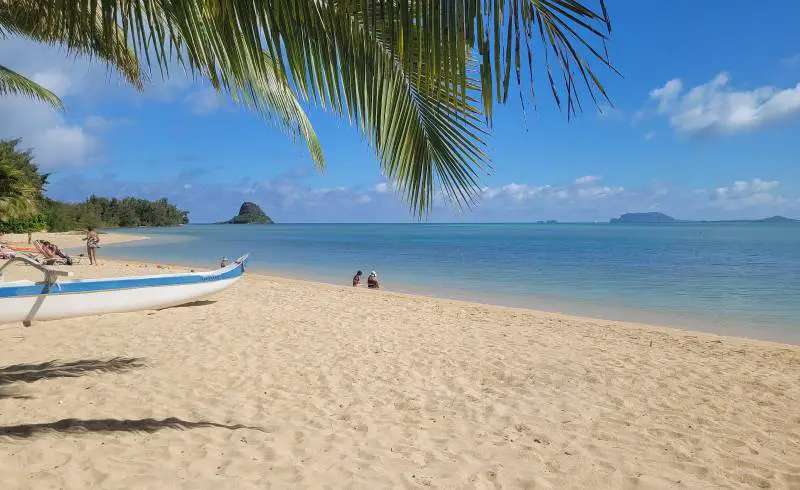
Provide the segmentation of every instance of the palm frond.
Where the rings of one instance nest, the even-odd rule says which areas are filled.
[[[26,180],[26,176],[22,171],[11,166],[3,162],[0,162],[0,222],[7,222],[11,220],[28,216],[36,212],[37,206],[38,189]]]
[[[70,0],[35,0],[43,9],[57,11],[67,26],[85,19],[102,19],[88,26],[108,46],[117,46],[117,22],[126,46],[131,46],[135,55],[168,74],[170,62],[175,58],[192,73],[208,78],[214,87],[231,93],[259,111],[272,111],[276,103],[267,100],[275,80],[288,82],[305,98],[350,118],[375,146],[386,175],[395,182],[413,209],[422,213],[429,208],[438,185],[458,203],[469,203],[476,190],[478,172],[489,163],[483,150],[485,133],[481,120],[491,125],[494,102],[507,102],[512,68],[519,88],[529,85],[533,101],[535,61],[541,60],[555,100],[570,116],[580,109],[581,84],[594,101],[608,96],[594,69],[597,63],[611,68],[604,46],[611,28],[603,0],[237,0]],[[529,82],[523,81],[522,69],[529,71]],[[5,0],[10,5],[34,0]],[[265,52],[275,63],[264,63]],[[478,66],[469,64],[474,54]],[[278,107],[290,108],[291,104],[279,103]]]
[[[292,84],[304,98],[348,117],[365,135],[376,150],[385,174],[397,187],[414,212],[421,215],[431,208],[436,188],[441,187],[454,202],[468,204],[474,201],[478,187],[478,172],[489,165],[482,140],[485,132],[475,98],[465,96],[478,90],[473,80],[431,80],[424,70],[432,61],[416,48],[405,57],[411,61],[405,68],[399,53],[393,52],[384,32],[374,31],[365,26],[362,17],[341,9],[321,10],[310,2],[300,7],[316,8],[316,15],[308,14],[303,22],[280,16],[281,40],[287,35],[282,32],[289,29],[297,41],[272,44],[274,56],[286,61],[272,66],[254,63],[247,42],[247,31],[236,37],[228,37],[231,26],[245,25],[244,13],[236,11],[240,4],[227,4],[225,9],[207,11],[206,25],[210,22],[215,27],[201,32],[189,29],[191,21],[185,20],[178,24],[177,31],[188,36],[172,36],[186,48],[188,66],[204,71],[212,81],[229,90],[245,80],[259,80],[290,75]],[[229,47],[225,56],[218,56],[224,45]]]
[[[235,101],[264,115],[290,136],[299,136],[305,143],[318,170],[324,169],[325,162],[322,148],[314,129],[303,108],[279,67],[278,63],[267,54],[262,52],[261,62],[265,65],[273,68],[264,72],[264,77],[260,78],[253,76],[240,79],[226,89],[232,94]]]
[[[350,76],[341,84],[327,73],[323,81],[326,87],[340,88],[329,92],[327,101],[336,109],[344,112],[367,136],[376,149],[384,173],[415,213],[421,216],[430,210],[438,187],[457,205],[474,203],[479,185],[479,172],[486,169],[489,164],[483,141],[486,134],[480,111],[473,96],[478,87],[472,79],[466,78],[465,84],[445,79],[431,80],[424,74],[425,68],[430,61],[415,48],[406,55],[411,62],[403,69],[402,54],[392,51],[384,32],[370,32],[358,16],[343,16],[335,22],[335,36],[340,56],[338,70]]]
[[[136,54],[128,44],[126,35],[113,19],[106,19],[100,10],[80,10],[70,15],[68,10],[59,8],[60,2],[29,0],[6,0],[0,3],[0,29],[9,34],[22,36],[37,42],[64,47],[72,54],[99,58],[122,74],[126,80],[139,90],[143,89],[146,78]]]
[[[611,23],[603,0],[396,0],[392,2],[351,0],[339,2],[362,17],[373,31],[390,32],[391,50],[408,54],[413,32],[421,34],[415,40],[419,51],[431,54],[435,62],[427,65],[425,74],[432,79],[464,79],[465,47],[474,50],[480,62],[478,79],[484,113],[491,124],[494,101],[507,102],[512,68],[515,72],[516,84],[523,88],[522,70],[527,68],[530,99],[535,102],[534,84],[535,58],[542,60],[554,98],[559,107],[565,106],[569,117],[580,108],[581,94],[579,90],[581,83],[596,104],[599,98],[607,99],[607,94],[593,67],[596,62],[614,71],[604,46],[611,32]],[[413,61],[403,57],[404,67]]]
[[[0,95],[20,95],[45,102],[58,109],[63,109],[63,104],[61,100],[48,89],[25,77],[9,69],[4,66],[0,65]]]

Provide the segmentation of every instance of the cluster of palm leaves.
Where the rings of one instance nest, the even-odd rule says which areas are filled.
[[[37,202],[39,195],[39,189],[32,185],[22,171],[4,162],[0,161],[0,222],[6,222],[11,220],[28,214],[37,208]]]
[[[68,52],[96,57],[111,65],[139,89],[156,70],[166,77],[175,64],[278,124],[282,129],[303,139],[319,168],[325,164],[322,149],[302,106],[309,102],[347,118],[374,147],[383,172],[416,213],[428,212],[438,189],[458,204],[474,202],[481,173],[490,167],[484,143],[493,118],[493,103],[508,101],[510,79],[515,78],[522,103],[534,98],[534,72],[541,69],[558,104],[571,114],[580,108],[580,92],[588,93],[594,101],[606,94],[592,65],[609,65],[604,43],[611,31],[603,0],[0,0],[0,38],[19,36],[64,47]],[[18,93],[59,105],[56,95],[0,65],[0,94]]]

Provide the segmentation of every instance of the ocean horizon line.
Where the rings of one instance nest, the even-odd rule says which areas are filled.
[[[236,224],[236,226],[248,225],[262,226],[285,225],[407,225],[411,226],[426,225],[528,225],[547,226],[570,225],[605,225],[624,226],[673,226],[725,224],[730,225],[789,226],[797,226],[796,222],[792,221],[784,222],[777,222],[761,221],[757,219],[702,220],[679,220],[668,222],[613,222],[609,220],[581,221],[539,220],[535,221],[431,221],[421,222],[399,221],[277,221],[267,224]],[[160,227],[150,227],[146,226],[110,228],[115,230],[134,229],[173,228],[189,226],[201,226],[228,225],[232,223],[216,222],[191,222],[183,224]]]

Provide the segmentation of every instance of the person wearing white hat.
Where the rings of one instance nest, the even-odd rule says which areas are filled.
[[[376,272],[372,271],[368,277],[367,282],[368,289],[369,288],[374,289],[378,289],[380,288]]]

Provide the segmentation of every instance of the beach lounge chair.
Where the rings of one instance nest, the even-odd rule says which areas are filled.
[[[17,257],[25,257],[34,261],[38,263],[42,263],[44,259],[42,255],[33,248],[27,247],[18,247],[9,245],[4,248],[13,253]]]
[[[43,259],[38,262],[48,265],[72,265],[72,260],[67,256],[60,256],[54,252],[60,249],[49,242],[37,240],[32,243]]]
[[[59,248],[58,246],[51,242],[47,242],[50,244],[50,250],[56,255],[68,261],[72,265],[81,264],[84,257],[83,253],[77,256],[78,257],[68,255]]]

